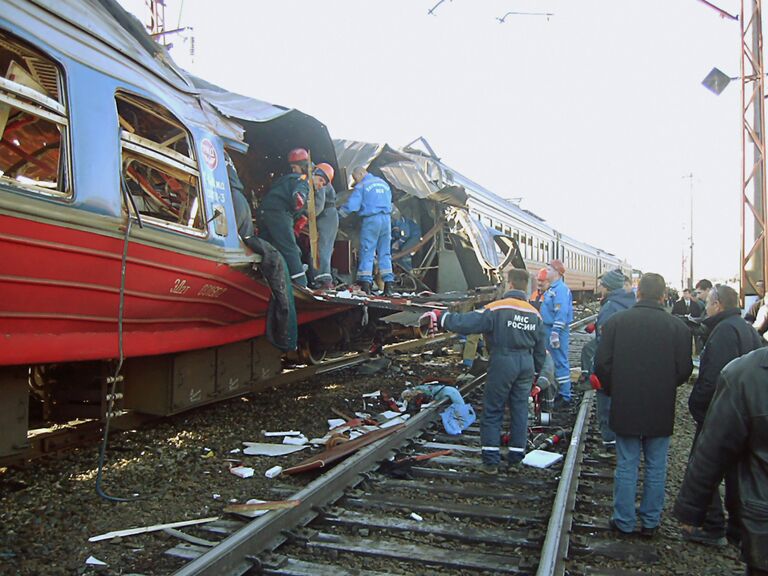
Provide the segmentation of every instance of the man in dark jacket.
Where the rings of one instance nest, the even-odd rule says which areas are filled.
[[[624,288],[624,276],[621,270],[617,269],[605,273],[600,280],[599,290],[602,297],[601,305],[595,325],[595,342],[598,347],[602,330],[605,324],[614,314],[628,309],[636,303],[634,292],[627,292]],[[597,389],[597,412],[601,435],[605,449],[610,450],[614,449],[616,437],[609,423],[611,400],[602,389]]]
[[[497,474],[500,461],[500,441],[501,429],[506,403],[510,404],[510,416],[509,465],[516,465],[524,458],[527,442],[528,402],[535,374],[541,371],[545,361],[546,347],[546,334],[539,312],[527,301],[528,271],[513,268],[508,275],[510,287],[501,300],[491,302],[481,310],[464,313],[447,313],[440,315],[438,311],[427,312],[422,318],[428,318],[431,324],[437,323],[445,329],[463,334],[484,334],[490,350],[490,359],[487,381],[485,385],[481,426],[482,472],[488,474]]]
[[[692,299],[691,292],[688,288],[683,290],[683,296],[673,304],[672,311],[672,315],[691,316],[697,318],[702,314],[702,307],[696,300]]]
[[[755,576],[768,576],[768,349],[763,348],[752,352],[728,364],[722,371],[718,380],[717,389],[687,468],[684,480],[674,507],[674,514],[683,524],[684,532],[692,532],[694,526],[700,526],[704,523],[712,497],[725,473],[733,468],[736,472],[738,498],[735,503],[741,538],[742,555],[748,567],[747,574]]]
[[[645,460],[642,501],[639,510],[642,536],[653,537],[659,524],[664,502],[667,452],[674,422],[676,388],[689,378],[692,369],[690,332],[681,320],[667,313],[662,304],[665,293],[665,281],[661,275],[646,272],[641,278],[638,289],[638,301],[632,308],[609,319],[602,328],[595,364],[595,373],[607,395],[611,397],[610,426],[616,434],[616,466],[614,482],[614,509],[609,523],[612,529],[627,534],[634,532],[636,521],[635,502],[638,472],[641,450]]]
[[[693,445],[695,446],[705,420],[710,403],[715,392],[717,380],[721,371],[731,360],[755,350],[761,346],[761,340],[756,330],[741,317],[738,305],[738,294],[728,286],[717,284],[709,292],[706,303],[706,318],[702,322],[710,334],[700,356],[699,374],[688,400],[689,409],[696,423],[696,430]],[[702,529],[682,534],[685,539],[712,545],[725,545],[725,518],[719,491],[715,491],[708,511]],[[732,501],[735,479],[726,474],[726,501]],[[733,535],[738,532],[738,528],[733,522],[734,518],[729,518],[728,529],[729,534]]]

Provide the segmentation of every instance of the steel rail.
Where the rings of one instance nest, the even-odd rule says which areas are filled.
[[[565,571],[565,559],[567,555],[569,543],[569,537],[572,521],[572,513],[574,508],[585,438],[589,426],[588,419],[595,394],[595,390],[589,390],[584,395],[572,434],[561,477],[549,521],[545,539],[536,576],[548,576],[563,575]]]
[[[319,514],[318,510],[340,498],[344,491],[361,479],[361,474],[369,471],[407,441],[422,432],[428,425],[437,420],[439,412],[449,401],[445,399],[409,419],[400,430],[364,448],[322,476],[313,481],[291,498],[302,502],[296,507],[271,513],[254,520],[207,552],[175,572],[175,576],[239,576],[260,565],[258,555],[273,549],[287,539],[285,532],[306,524]],[[463,396],[485,382],[485,373],[459,388]]]
[[[576,321],[569,325],[569,330],[572,331],[578,330],[591,323],[596,321],[598,315],[596,314],[591,315]]]

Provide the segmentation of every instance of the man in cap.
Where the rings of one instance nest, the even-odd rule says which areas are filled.
[[[291,172],[278,178],[261,201],[258,213],[259,236],[274,246],[282,255],[286,262],[292,281],[303,287],[307,287],[307,279],[301,259],[301,253],[294,234],[294,224],[303,214],[309,191],[307,179],[309,154],[304,148],[297,148],[288,153],[288,159]]]
[[[625,278],[621,270],[617,269],[605,273],[600,279],[598,290],[602,298],[601,305],[595,325],[595,344],[599,346],[602,330],[605,324],[614,314],[631,308],[635,303],[636,299],[634,293],[625,291],[624,282]],[[601,388],[597,379],[592,379],[592,385],[597,391],[597,411],[600,430],[603,442],[604,449],[611,450],[615,448],[616,437],[609,423],[611,401]]]
[[[331,269],[331,261],[339,224],[339,218],[336,206],[336,193],[332,183],[335,173],[332,166],[327,163],[319,163],[313,173],[315,178],[316,190],[315,195],[316,217],[318,236],[318,252],[319,268],[314,271],[314,281],[320,289],[329,289],[333,287],[333,279]]]
[[[532,295],[529,301],[537,310],[540,310],[543,302],[545,293],[549,287],[549,282],[547,276],[547,269],[542,267],[537,274],[536,280],[537,284],[537,290]]]
[[[550,285],[545,294],[540,310],[547,334],[547,349],[552,356],[555,363],[555,375],[559,390],[559,396],[556,402],[557,405],[568,404],[571,399],[571,392],[570,369],[568,354],[569,342],[569,325],[573,320],[573,301],[571,292],[565,283],[563,278],[565,271],[563,263],[556,259],[551,261],[547,269],[547,278]]]
[[[391,189],[384,180],[369,173],[361,165],[353,169],[352,175],[355,182],[354,188],[346,203],[339,210],[340,217],[346,217],[352,213],[358,213],[362,221],[360,232],[360,249],[357,281],[363,291],[370,294],[373,280],[374,259],[378,253],[379,271],[384,282],[384,295],[392,295],[394,278],[391,260],[391,221],[390,217],[392,200]]]

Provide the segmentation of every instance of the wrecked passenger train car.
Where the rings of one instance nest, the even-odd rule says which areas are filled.
[[[568,270],[565,279],[577,299],[590,298],[596,289],[599,277],[606,271],[619,268],[629,277],[631,266],[614,255],[560,233],[535,214],[500,196],[452,169],[440,160],[426,141],[420,138],[421,147],[408,146],[399,151],[386,144],[373,144],[334,139],[339,164],[348,170],[357,165],[369,166],[369,170],[388,181],[397,194],[395,202],[402,212],[421,219],[424,246],[417,248],[416,260],[421,264],[415,267],[411,275],[400,273],[400,284],[406,286],[408,282],[440,291],[463,290],[496,284],[504,270],[511,266],[528,269],[534,273],[553,259],[561,259]]]
[[[239,239],[224,157],[228,150],[251,189],[260,190],[281,167],[283,153],[301,142],[336,166],[333,145],[324,124],[299,112],[229,94],[178,69],[163,48],[154,43],[137,21],[112,0],[80,0],[76,2],[8,0],[0,17],[0,261],[4,262],[0,284],[0,396],[3,405],[0,456],[24,451],[31,405],[45,420],[105,416],[107,384],[124,358],[119,407],[155,414],[170,414],[251,390],[281,369],[281,354],[265,337],[271,292],[259,270],[260,259]],[[309,293],[296,292],[297,322],[302,325],[346,309],[313,299]]]

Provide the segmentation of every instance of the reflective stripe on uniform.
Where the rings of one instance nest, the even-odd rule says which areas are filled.
[[[525,448],[508,447],[510,452],[523,453],[525,452]]]
[[[481,449],[484,451],[500,451],[500,448],[498,447],[489,447],[483,446]]]
[[[305,272],[302,271],[302,272],[295,274],[291,276],[291,279],[295,279],[299,278],[303,276],[305,276]]]

